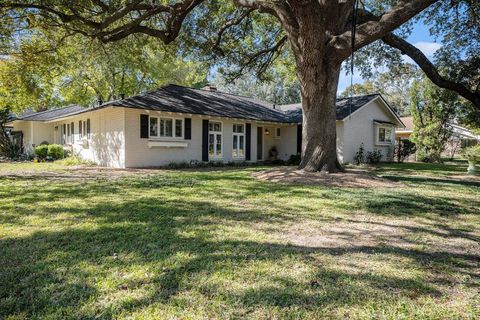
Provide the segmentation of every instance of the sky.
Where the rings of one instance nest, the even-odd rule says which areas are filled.
[[[436,42],[434,38],[430,36],[429,32],[428,27],[424,25],[420,22],[419,22],[414,25],[413,30],[411,34],[407,39],[410,43],[414,45],[422,51],[426,56],[430,58],[441,46],[440,42]],[[350,75],[348,75],[343,71],[340,77],[338,89],[338,93],[340,93],[346,89],[351,84]],[[353,78],[353,83],[363,83],[364,79],[356,72]],[[408,57],[404,55],[404,60],[411,63],[416,64]]]

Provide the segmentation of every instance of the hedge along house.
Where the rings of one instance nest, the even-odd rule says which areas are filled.
[[[29,113],[19,116],[10,124],[15,132],[22,132],[25,152],[32,153],[34,146],[45,142],[62,144],[78,156],[104,166],[120,168],[129,167],[155,167],[177,162],[204,161],[247,161],[252,162],[270,160],[274,158],[285,160],[301,151],[302,112],[299,105],[277,106],[250,98],[219,92],[214,88],[195,89],[174,85],[169,85],[159,89],[124,99],[109,102],[90,108],[75,106],[35,113]],[[351,104],[344,99],[337,102],[337,146],[340,162],[351,162],[362,142],[366,150],[380,149],[384,155],[384,160],[388,160],[392,153],[394,144],[394,128],[403,125],[396,114],[379,95],[354,97]]]

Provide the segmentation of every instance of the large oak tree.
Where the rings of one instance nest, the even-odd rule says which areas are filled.
[[[436,79],[435,83],[456,91],[479,107],[478,95],[441,77],[433,65],[429,65],[421,53],[416,51],[392,32],[439,0],[386,1],[382,12],[370,12],[364,9],[359,11],[356,37],[352,37],[352,25],[354,0],[227,0],[219,1],[195,0],[160,1],[148,0],[100,0],[78,1],[33,0],[17,2],[13,0],[0,3],[0,12],[6,20],[23,21],[24,27],[64,28],[67,32],[97,38],[104,42],[118,41],[134,34],[143,34],[157,38],[167,44],[178,38],[201,34],[203,30],[212,38],[211,46],[206,48],[220,55],[247,51],[242,46],[228,52],[222,49],[222,44],[228,36],[228,30],[236,30],[230,40],[248,36],[236,28],[243,24],[254,24],[252,17],[259,20],[263,16],[273,17],[276,21],[265,36],[272,38],[270,42],[261,37],[245,42],[256,48],[260,44],[272,43],[260,50],[250,53],[242,62],[246,65],[258,64],[262,68],[266,68],[287,43],[293,54],[296,66],[296,72],[300,85],[303,110],[303,143],[301,168],[311,171],[322,170],[334,172],[340,169],[336,153],[335,102],[341,65],[353,53],[379,39],[411,56],[429,76]],[[222,16],[216,17],[220,12],[227,17],[223,23],[216,25],[214,35],[211,28],[212,22],[222,21]],[[232,1],[237,9],[232,10]]]

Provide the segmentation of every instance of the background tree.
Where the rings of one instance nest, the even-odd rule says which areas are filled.
[[[418,68],[411,64],[406,63],[402,63],[391,67],[392,68],[385,72],[374,72],[363,84],[355,84],[346,88],[340,95],[342,97],[347,97],[351,94],[355,95],[364,94],[379,93],[383,95],[394,109],[402,116],[406,116],[410,115],[410,104],[411,100],[410,95],[411,88],[413,81],[422,79],[422,75]]]
[[[450,124],[455,116],[455,112],[459,105],[458,96],[452,92],[438,88],[428,79],[420,81],[415,81],[412,87],[412,111],[414,127],[412,138],[416,145],[416,155],[417,161],[432,162],[442,162],[441,155],[446,148],[446,144],[452,133]]]
[[[242,75],[238,74],[235,70],[227,70],[221,69],[215,76],[212,81],[221,91],[252,97],[277,105],[299,103],[300,101],[300,87],[297,79],[295,75],[295,69],[290,60],[282,58],[275,61],[269,69],[262,73],[260,77],[252,70]]]
[[[206,65],[188,60],[179,55],[175,46],[166,46],[150,37],[137,36],[112,43],[104,44],[96,39],[89,39],[79,35],[61,39],[61,35],[48,32],[34,32],[19,43],[14,50],[9,52],[8,58],[0,60],[0,104],[10,105],[17,110],[31,107],[43,109],[74,103],[84,105],[88,105],[100,100],[105,101],[118,98],[122,95],[132,95],[170,83],[192,86],[204,80],[207,74]],[[52,49],[51,43],[58,44]]]
[[[21,151],[21,146],[14,143],[10,137],[6,129],[6,124],[11,121],[11,109],[8,107],[0,108],[0,156],[9,158],[14,159],[20,157]]]
[[[53,28],[60,27],[71,32],[98,39],[105,43],[117,41],[134,34],[144,34],[158,38],[168,45],[178,38],[186,51],[200,39],[211,38],[210,45],[202,48],[223,57],[237,57],[236,61],[242,69],[257,67],[260,71],[265,70],[288,47],[294,57],[296,74],[299,81],[304,115],[302,160],[300,167],[310,171],[320,170],[335,171],[340,168],[336,157],[335,110],[335,101],[341,64],[348,58],[352,50],[358,50],[380,39],[385,43],[396,48],[409,55],[436,84],[457,92],[472,102],[475,108],[480,109],[480,96],[464,83],[456,82],[439,73],[435,66],[424,56],[416,51],[400,35],[391,33],[427,8],[436,19],[457,9],[459,3],[466,7],[469,12],[461,18],[470,22],[478,21],[470,14],[479,8],[475,1],[455,1],[443,2],[434,0],[386,1],[366,1],[367,6],[359,11],[357,38],[353,37],[352,26],[356,25],[353,13],[354,0],[327,1],[307,0],[245,0],[221,1],[193,0],[152,2],[139,0],[126,2],[99,0],[79,3],[75,2],[37,1],[31,0],[26,3],[14,1],[0,4],[0,10],[6,20],[14,20],[27,29],[34,27]],[[25,17],[30,15],[36,18],[26,21]],[[239,53],[246,53],[245,58],[239,58]],[[448,32],[446,27],[438,32]]]

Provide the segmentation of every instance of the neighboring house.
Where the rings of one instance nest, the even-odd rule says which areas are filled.
[[[124,99],[109,102],[90,108],[75,106],[21,115],[9,124],[18,132],[22,132],[25,152],[32,153],[35,146],[44,142],[61,144],[72,150],[74,154],[103,166],[122,168],[127,167],[148,167],[163,166],[173,162],[208,161],[259,161],[270,160],[270,150],[276,146],[278,159],[285,160],[301,151],[301,129],[302,115],[300,105],[277,106],[246,97],[219,92],[213,87],[203,90],[173,85],[169,85],[159,89]],[[348,99],[337,100],[337,144],[339,159],[343,162],[351,162],[362,142],[367,150],[380,149],[386,160],[390,160],[394,145],[394,128],[403,125],[400,119],[380,95],[353,97],[351,104]]]
[[[448,123],[451,130],[452,134],[451,138],[449,139],[448,144],[459,144],[463,147],[472,145],[480,142],[480,136],[475,134],[470,130],[455,123]],[[405,126],[400,128],[397,128],[395,134],[397,139],[409,139],[414,130],[413,117],[404,117],[400,118]]]

